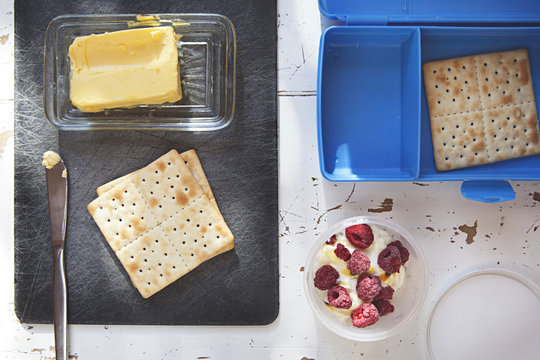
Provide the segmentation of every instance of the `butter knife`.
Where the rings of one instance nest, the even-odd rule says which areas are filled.
[[[67,360],[67,292],[65,271],[64,264],[64,247],[66,226],[67,210],[67,171],[63,161],[58,157],[58,162],[55,164],[49,164],[46,169],[46,177],[49,211],[51,240],[53,260],[53,276],[52,280],[53,288],[53,315],[56,357],[57,360]]]

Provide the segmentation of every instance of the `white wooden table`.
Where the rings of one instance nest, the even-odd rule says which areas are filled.
[[[470,271],[484,267],[503,268],[520,272],[540,284],[540,182],[512,182],[516,195],[516,201],[491,204],[470,201],[460,196],[460,182],[400,183],[332,183],[324,180],[319,172],[316,130],[316,83],[318,48],[321,30],[333,23],[320,16],[316,0],[279,0],[278,4],[279,148],[279,200],[280,312],[276,321],[270,325],[249,327],[69,326],[69,353],[73,359],[237,359],[425,359],[426,322],[434,301],[451,281]],[[426,300],[417,318],[402,332],[387,340],[371,343],[360,343],[343,339],[326,330],[312,314],[304,296],[302,279],[306,253],[321,232],[330,224],[347,217],[366,214],[381,216],[396,222],[408,229],[421,245],[427,258],[429,270],[429,288]],[[13,284],[13,4],[3,0],[0,4],[0,163],[0,324],[0,359],[54,359],[52,325],[21,324],[14,315]],[[462,225],[476,229],[476,235],[468,237]]]

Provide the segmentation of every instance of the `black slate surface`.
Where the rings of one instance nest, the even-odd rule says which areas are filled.
[[[91,0],[47,2],[16,0],[15,8],[15,311],[20,320],[26,323],[52,323],[51,255],[44,169],[40,165],[42,152],[50,149],[59,152],[66,162],[69,172],[69,196],[66,253],[68,292],[68,322],[81,324],[270,324],[278,315],[278,225],[277,202],[276,0],[162,0],[158,1],[126,0]],[[50,20],[60,14],[157,13],[196,13],[221,13],[232,20],[237,33],[236,112],[230,127],[215,132],[195,133],[148,131],[113,131],[59,132],[45,119],[42,106],[43,50],[45,29]],[[135,289],[86,209],[86,204],[95,198],[95,187],[144,166],[172,148],[183,151],[193,147],[197,151],[224,217],[235,236],[235,249],[210,260],[149,299],[144,300]]]

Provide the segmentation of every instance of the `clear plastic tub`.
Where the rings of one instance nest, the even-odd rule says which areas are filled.
[[[540,289],[536,283],[516,272],[504,269],[479,269],[463,275],[448,287],[434,305],[428,320],[426,335],[427,352],[431,360],[460,359],[537,359],[540,351],[540,342],[531,340],[540,330]]]
[[[336,334],[345,338],[358,341],[375,341],[387,338],[399,332],[416,316],[424,300],[427,291],[428,279],[428,272],[426,263],[423,253],[413,237],[405,229],[398,225],[382,218],[369,216],[359,216],[346,219],[335,224],[321,234],[312,247],[307,257],[304,275],[304,287],[308,303],[319,320],[330,330]],[[321,299],[319,292],[314,286],[313,281],[315,274],[316,255],[323,244],[334,234],[339,231],[343,231],[348,226],[362,223],[376,225],[390,234],[394,240],[400,240],[410,253],[410,259],[404,266],[406,271],[405,280],[402,286],[396,290],[391,301],[395,308],[394,312],[382,317],[374,324],[365,328],[355,328],[350,321],[344,321],[333,313]]]
[[[224,16],[215,14],[155,14],[142,16],[132,15],[68,15],[60,16],[52,20],[47,28],[45,42],[44,86],[44,108],[47,118],[53,125],[62,130],[131,129],[148,129],[198,131],[217,130],[227,126],[232,120],[234,112],[236,44],[234,28],[230,20]],[[73,106],[70,100],[70,68],[68,50],[75,37],[100,33],[152,26],[171,26],[179,37],[178,42],[180,74],[182,85],[183,98],[177,102],[157,105],[142,105],[131,108],[121,108],[92,113],[85,113]]]

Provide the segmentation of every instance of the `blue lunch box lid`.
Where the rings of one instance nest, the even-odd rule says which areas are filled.
[[[522,24],[540,22],[540,1],[536,0],[448,0],[444,1],[428,0],[319,0],[319,8],[321,13],[328,18],[339,20],[348,24],[364,25],[377,24],[381,25],[392,24],[447,24],[451,23],[466,24],[478,23],[487,24]]]

